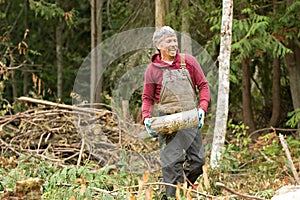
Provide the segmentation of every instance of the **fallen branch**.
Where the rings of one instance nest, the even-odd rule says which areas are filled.
[[[44,100],[36,99],[28,97],[20,97],[16,100],[26,102],[35,103],[48,106],[64,109],[77,111],[82,112],[86,112],[92,114],[103,114],[103,112],[109,112],[107,113],[111,112],[107,110],[101,110],[101,112],[96,109],[86,108],[77,107],[72,105],[68,105],[64,104],[56,103]]]
[[[148,186],[159,185],[170,186],[176,188],[178,188],[178,186],[173,184],[161,182],[153,182],[151,183],[146,183],[142,186]],[[141,186],[139,185],[135,185],[131,186],[123,187],[122,188],[111,191],[109,192],[113,194],[114,193],[118,192],[120,190],[126,190],[135,188],[139,188]],[[194,193],[195,193],[195,194],[203,196],[210,199],[214,199],[215,197],[215,196],[199,192],[199,191],[193,189],[193,190],[190,191]],[[180,187],[180,189],[185,189],[182,187]]]
[[[279,134],[279,138],[284,150],[285,150],[286,155],[292,171],[294,177],[296,181],[296,183],[300,185],[300,180],[297,172],[295,167],[293,163],[293,161],[291,157],[290,152],[289,150],[286,142],[285,139],[284,139],[282,134]]]
[[[266,199],[255,196],[250,195],[246,194],[243,194],[236,191],[232,189],[227,187],[226,185],[225,187],[225,184],[218,182],[217,181],[215,185],[224,189],[227,191],[228,191],[236,195],[246,198],[251,199],[262,200],[266,200]]]
[[[281,131],[292,132],[297,131],[300,129],[296,129],[282,128],[269,127],[265,128],[259,129],[250,133],[249,135],[250,139],[254,134],[256,134],[260,132],[272,130],[273,131]]]

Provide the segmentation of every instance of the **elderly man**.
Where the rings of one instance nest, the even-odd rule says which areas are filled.
[[[202,144],[201,127],[203,126],[205,113],[207,110],[210,100],[210,93],[208,84],[200,65],[193,56],[186,54],[186,55],[179,53],[177,36],[175,31],[167,25],[156,30],[153,35],[153,44],[158,52],[151,57],[151,64],[147,67],[144,78],[144,89],[142,97],[142,118],[148,133],[155,137],[159,135],[161,165],[164,182],[174,184],[183,183],[187,181],[188,185],[192,185],[202,173],[202,167],[205,162],[204,153]],[[198,127],[187,128],[176,131],[172,133],[157,135],[151,128],[151,120],[154,103],[158,104],[158,109],[161,116],[183,112],[194,108],[198,109],[199,121]],[[168,186],[166,186],[166,195],[169,197],[175,197],[176,188]]]

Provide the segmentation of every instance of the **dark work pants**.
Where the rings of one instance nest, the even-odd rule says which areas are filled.
[[[159,135],[161,164],[163,177],[165,183],[170,183],[176,185],[179,183],[184,183],[186,177],[192,185],[202,173],[202,167],[205,163],[204,152],[202,144],[202,140],[201,131],[197,129],[182,129],[170,135]],[[166,186],[166,195],[173,197],[175,196],[176,188],[170,186]]]

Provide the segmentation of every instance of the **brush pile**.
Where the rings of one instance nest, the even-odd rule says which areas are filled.
[[[32,156],[50,160],[61,165],[65,165],[72,164],[79,165],[83,163],[87,160],[95,160],[101,165],[111,164],[122,167],[127,167],[132,170],[138,170],[137,167],[153,168],[155,164],[157,168],[159,156],[157,153],[157,145],[153,145],[153,141],[137,137],[141,134],[144,134],[141,126],[119,120],[117,114],[107,109],[97,109],[90,106],[86,107],[78,107],[25,97],[18,98],[18,102],[25,102],[26,111],[0,117],[0,136],[1,157],[26,156]],[[132,166],[134,162],[137,166]]]

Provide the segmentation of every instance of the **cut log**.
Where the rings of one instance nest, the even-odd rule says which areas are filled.
[[[151,130],[155,130],[157,134],[171,134],[181,129],[188,128],[196,128],[199,122],[198,113],[197,109],[196,108],[191,110],[164,116],[156,117],[152,117],[151,120]]]

